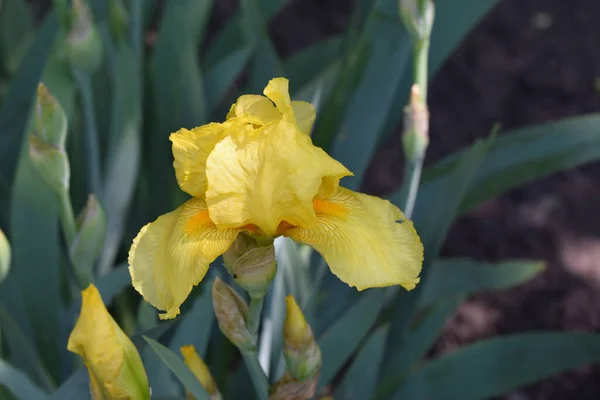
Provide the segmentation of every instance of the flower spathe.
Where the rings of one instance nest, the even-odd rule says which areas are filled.
[[[67,346],[68,350],[77,354],[83,358],[89,374],[91,395],[94,400],[150,400],[150,391],[146,373],[139,354],[136,348],[129,338],[119,327],[107,310],[96,287],[92,284],[82,292],[82,303],[80,315],[75,326],[70,335]]]
[[[313,145],[309,135],[315,118],[314,108],[307,102],[291,101],[288,91],[288,81],[284,78],[277,78],[270,81],[264,91],[265,96],[253,95],[241,96],[231,108],[225,122],[208,124],[191,130],[181,129],[171,135],[176,176],[181,189],[194,197],[177,209],[160,217],[141,229],[130,250],[129,263],[133,285],[149,303],[166,312],[160,318],[174,318],[179,312],[179,307],[207,272],[209,264],[229,248],[241,231],[267,239],[283,235],[310,246],[322,254],[333,273],[346,283],[360,290],[372,287],[400,285],[410,290],[418,283],[423,257],[423,247],[411,221],[407,220],[399,209],[386,200],[349,190],[339,186],[340,179],[353,174],[321,149]]]

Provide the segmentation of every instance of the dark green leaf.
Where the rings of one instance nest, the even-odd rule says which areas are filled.
[[[192,307],[188,312],[184,314],[182,320],[179,324],[171,341],[169,346],[174,352],[178,352],[180,347],[186,345],[194,345],[197,352],[202,356],[206,354],[206,348],[208,344],[214,319],[211,290],[212,284],[208,282],[203,285],[203,293],[195,299]]]
[[[317,341],[322,353],[323,364],[321,369],[319,381],[319,387],[323,387],[330,382],[354,352],[365,337],[376,320],[379,312],[384,302],[384,291],[377,289],[371,289],[361,296],[358,301],[341,316]]]
[[[441,259],[434,262],[430,275],[425,285],[419,303],[420,307],[441,299],[461,295],[467,296],[480,291],[506,289],[528,281],[544,270],[544,263],[529,261],[505,261],[497,264],[487,263],[470,259]]]
[[[4,0],[0,9],[0,60],[2,60],[2,67],[11,75],[16,71],[31,41],[33,34],[33,23],[31,13],[28,5],[25,0]]]
[[[44,366],[35,347],[21,331],[16,323],[4,307],[0,307],[0,320],[3,337],[6,341],[10,350],[12,363],[16,367],[27,373],[39,385],[47,390],[52,390],[55,386],[50,375]]]
[[[155,341],[147,337],[143,337],[146,341],[162,360],[177,377],[189,392],[198,400],[209,400],[209,397],[199,380],[194,376],[184,363],[182,359],[166,347]]]
[[[295,88],[300,88],[304,86],[321,74],[326,68],[334,63],[339,59],[342,41],[341,35],[335,35],[310,46],[295,53],[284,61],[284,70],[286,71],[287,77],[290,81],[291,91]]]
[[[479,342],[432,361],[415,371],[407,378],[406,383],[395,394],[393,399],[464,400],[484,399],[496,396],[551,376],[559,372],[600,361],[600,335],[596,334],[575,332],[563,333],[548,332],[513,335]]]
[[[58,205],[56,194],[36,174],[31,165],[28,153],[23,151],[13,190],[11,220],[11,242],[13,250],[13,267],[28,315],[30,319],[38,348],[48,370],[55,374],[58,370],[59,347],[57,347],[59,331],[59,314],[61,306],[60,289],[62,272],[59,266],[60,248],[59,244]]]
[[[22,65],[15,77],[4,100],[2,109],[0,109],[0,144],[0,224],[7,222],[10,189],[13,183],[18,158],[35,92],[58,29],[57,20],[54,13],[50,13],[44,22],[32,46],[23,60]]]
[[[6,362],[0,359],[0,385],[4,386],[9,389],[12,394],[16,396],[20,400],[47,400],[48,396],[31,382],[24,374],[16,369]]]
[[[346,375],[340,384],[339,388],[336,393],[336,398],[347,400],[359,400],[370,399],[375,392],[379,369],[383,356],[388,329],[388,326],[383,326],[373,333],[361,349],[352,363]]]
[[[107,305],[111,304],[115,297],[131,285],[131,277],[129,273],[128,265],[125,263],[117,266],[110,272],[106,275],[97,278],[95,284],[100,293],[105,304]]]
[[[90,393],[90,386],[89,377],[87,369],[83,368],[78,370],[69,377],[58,389],[51,397],[52,400],[79,399],[84,399],[89,397]]]
[[[219,61],[206,73],[205,82],[206,97],[209,110],[213,110],[218,103],[222,100],[228,90],[233,84],[235,79],[240,74],[247,63],[252,51],[252,46],[243,46],[232,52]]]
[[[141,148],[140,141],[141,112],[140,89],[140,80],[132,50],[123,42],[117,50],[112,95],[112,102],[109,150],[105,173],[106,180],[104,190],[105,195],[103,202],[108,221],[106,238],[102,255],[99,264],[100,273],[106,272],[113,264],[120,245],[138,174],[139,162]]]

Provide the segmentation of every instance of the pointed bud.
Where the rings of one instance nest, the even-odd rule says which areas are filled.
[[[255,342],[252,335],[247,329],[248,307],[242,298],[230,287],[219,278],[217,277],[214,281],[212,289],[213,305],[214,311],[218,321],[220,329],[229,340],[242,351],[251,351],[255,349]]]
[[[287,369],[295,378],[302,381],[313,378],[318,372],[321,366],[321,352],[314,339],[312,331],[299,307],[293,297],[289,295],[286,298],[286,317],[283,329],[284,345],[284,356],[286,361]]]
[[[0,228],[0,283],[2,283],[8,274],[10,269],[11,259],[11,250],[10,245],[6,237]]]
[[[424,156],[429,143],[429,114],[427,106],[422,98],[418,84],[412,85],[410,101],[409,105],[405,107],[404,130],[402,138],[403,149],[407,160],[416,160]]]
[[[421,41],[429,39],[431,33],[435,12],[434,4],[432,0],[399,0],[399,5],[400,15],[406,28],[413,38],[413,40],[417,40]]]
[[[38,86],[35,105],[34,130],[34,134],[40,138],[44,142],[64,150],[68,124],[65,112],[58,100],[52,95],[41,82]]]
[[[47,143],[34,134],[30,134],[29,139],[29,154],[34,168],[40,177],[52,188],[58,192],[68,190],[70,177],[70,169],[67,155],[64,150]]]
[[[261,298],[265,296],[276,273],[277,269],[275,258],[275,252],[273,244],[266,246],[260,246],[258,242],[248,234],[240,233],[231,247],[224,255],[224,262],[227,269],[238,285],[248,292],[251,298]]]
[[[68,341],[67,349],[81,356],[84,360],[90,376],[90,389],[93,399],[98,400],[122,399],[143,400],[150,400],[150,391],[146,373],[139,354],[136,348],[129,338],[121,329],[106,309],[98,291],[95,285],[91,285],[82,292],[82,303],[80,315]]]
[[[316,391],[318,380],[318,373],[311,380],[300,381],[293,377],[290,373],[286,372],[282,378],[278,382],[273,385],[269,399],[270,400],[288,400],[292,399],[297,400],[305,400],[312,399]]]
[[[71,63],[75,66],[90,73],[96,70],[100,65],[102,61],[102,41],[94,22],[91,12],[83,0],[72,0],[72,11],[71,26],[66,38],[66,54]]]
[[[194,345],[181,346],[180,351],[184,358],[184,361],[187,366],[200,382],[212,400],[220,399],[221,397],[216,384],[207,366],[196,351]],[[188,399],[193,399],[193,396],[188,394]]]
[[[129,18],[127,11],[124,6],[122,0],[109,0],[109,19],[111,31],[112,35],[116,42],[119,42],[125,38],[127,33],[128,23]]]
[[[94,195],[90,195],[84,208],[77,219],[77,234],[70,248],[70,255],[72,263],[76,266],[78,273],[84,274],[87,281],[91,281],[93,274],[93,269],[95,261],[103,247],[104,239],[106,231],[106,216],[100,204]]]

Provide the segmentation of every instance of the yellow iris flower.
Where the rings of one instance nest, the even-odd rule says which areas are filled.
[[[134,240],[129,253],[129,267],[134,288],[152,305],[167,312],[160,318],[172,318],[179,314],[179,308],[191,291],[204,277],[210,263],[227,250],[241,231],[264,238],[285,236],[314,248],[323,256],[333,273],[346,283],[360,290],[400,284],[410,291],[418,283],[423,257],[423,247],[411,221],[407,220],[399,209],[386,200],[349,190],[339,186],[340,179],[353,174],[320,148],[313,145],[309,135],[315,118],[315,110],[310,103],[290,100],[287,78],[277,78],[270,81],[264,91],[266,97],[258,95],[242,95],[231,108],[224,123],[212,123],[189,130],[181,129],[171,135],[175,171],[180,188],[194,197],[177,209],[144,226]]]
[[[114,320],[107,310],[95,285],[91,285],[82,292],[82,304],[79,318],[69,338],[67,348],[82,357],[88,370],[90,381],[90,391],[94,400],[150,400],[150,391],[146,373],[139,354],[135,346]]]

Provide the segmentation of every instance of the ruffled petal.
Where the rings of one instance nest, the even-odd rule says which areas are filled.
[[[193,198],[174,211],[161,216],[155,221],[143,227],[134,241],[129,253],[129,268],[134,288],[151,304],[161,310],[166,310],[165,314],[159,315],[162,319],[173,318],[179,314],[179,308],[188,296],[194,286],[200,282],[208,270],[209,264],[226,251],[236,238],[238,231],[233,229],[218,230],[209,217],[205,201]]]
[[[307,102],[301,101],[292,101],[291,106],[295,115],[296,123],[301,131],[306,134],[310,136],[314,122],[316,118],[316,113],[313,105]]]
[[[268,236],[274,235],[280,222],[285,221],[293,225],[310,226],[316,224],[316,218],[312,205],[312,200],[318,192],[324,177],[351,175],[344,166],[329,156],[321,149],[313,145],[309,136],[302,134],[295,125],[282,121],[277,121],[257,130],[250,135],[231,135],[219,142],[209,157],[207,163],[208,188],[206,196],[210,217],[216,225],[222,228],[239,228],[249,224],[257,226]]]
[[[318,221],[313,228],[291,227],[282,233],[298,242],[309,245],[322,254],[332,272],[344,282],[361,290],[368,288],[400,285],[409,290],[413,289],[418,282],[423,260],[423,247],[411,221],[406,219],[399,209],[386,200],[356,192],[340,187],[331,197],[321,200],[315,200],[314,205]]]
[[[227,120],[247,114],[256,117],[264,124],[273,121],[281,119],[281,114],[269,99],[260,95],[244,95],[239,97],[235,104],[233,104],[227,116]]]
[[[205,193],[207,184],[206,175],[206,160],[216,144],[222,137],[224,128],[222,124],[216,123],[212,123],[189,130],[183,128],[169,136],[172,143],[172,150],[174,158],[174,167],[178,183],[182,190],[195,197],[203,198]]]

